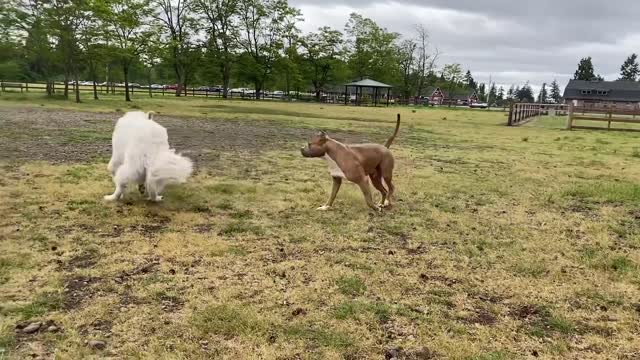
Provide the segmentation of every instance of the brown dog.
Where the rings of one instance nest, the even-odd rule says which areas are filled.
[[[373,144],[363,144],[349,145],[343,144],[331,138],[323,131],[313,136],[307,146],[302,148],[301,152],[304,157],[314,158],[323,157],[328,163],[330,172],[333,179],[333,186],[331,195],[326,205],[317,210],[328,210],[332,205],[344,178],[358,185],[363,193],[367,206],[379,212],[382,207],[389,206],[395,189],[392,180],[394,164],[394,158],[389,148],[398,133],[400,125],[400,114],[398,114],[396,127],[393,135],[386,141],[385,145]],[[374,204],[368,181],[369,178],[376,189],[383,195],[379,205]],[[387,186],[388,190],[383,186],[383,179]]]

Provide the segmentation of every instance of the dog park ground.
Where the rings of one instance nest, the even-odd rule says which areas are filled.
[[[0,358],[110,358],[415,359],[520,359],[525,358],[640,359],[640,133],[563,130],[564,118],[545,118],[518,128],[507,128],[503,112],[417,108],[361,108],[316,104],[228,101],[170,97],[136,100],[132,106],[113,98],[76,105],[70,102],[3,93],[0,104]],[[186,185],[169,189],[162,204],[148,203],[133,189],[122,203],[104,203],[102,196],[114,190],[106,168],[114,122],[123,112],[134,108],[157,111],[156,120],[168,129],[170,143],[196,161],[197,173]],[[397,111],[404,120],[395,143],[397,206],[380,214],[368,210],[357,186],[344,185],[331,212],[315,211],[328,197],[332,182],[323,161],[303,158],[298,150],[319,127],[343,142],[384,142],[392,132]]]

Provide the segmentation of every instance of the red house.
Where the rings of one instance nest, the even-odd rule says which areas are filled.
[[[430,104],[441,105],[445,104],[460,105],[468,105],[479,102],[479,98],[475,90],[472,89],[468,90],[455,91],[451,94],[447,91],[442,89],[439,87],[432,87],[427,89],[427,96]]]

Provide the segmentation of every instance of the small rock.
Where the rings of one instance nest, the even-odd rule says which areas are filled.
[[[57,326],[52,325],[47,328],[48,333],[49,332],[57,332],[59,330]]]
[[[41,327],[42,325],[42,323],[38,322],[34,322],[25,327],[22,331],[24,333],[29,334],[37,332]]]
[[[104,341],[96,340],[92,340],[88,342],[88,346],[94,349],[102,350],[106,347],[106,343]]]

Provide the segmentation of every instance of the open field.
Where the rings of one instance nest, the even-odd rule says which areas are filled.
[[[564,131],[564,118],[539,119],[519,128],[507,128],[504,112],[420,108],[362,108],[309,104],[164,98],[138,100],[132,105],[112,98],[80,104],[28,95],[2,94],[0,104],[0,358],[116,358],[401,359],[640,359],[640,133]],[[157,120],[168,128],[170,142],[196,160],[197,172],[189,184],[169,190],[162,204],[147,203],[133,190],[121,204],[103,203],[102,196],[114,190],[106,170],[112,127],[119,114],[133,107],[157,111]],[[397,206],[380,214],[369,212],[356,186],[344,185],[332,211],[313,211],[326,200],[332,183],[323,162],[301,158],[298,149],[318,127],[342,140],[383,142],[392,132],[397,111],[404,121],[395,143]]]

